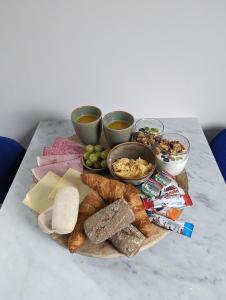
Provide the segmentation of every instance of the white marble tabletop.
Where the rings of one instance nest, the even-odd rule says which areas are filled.
[[[32,300],[93,299],[106,300],[121,299],[125,300],[138,299],[184,299],[226,299],[226,205],[225,184],[214,159],[199,123],[195,118],[175,118],[171,119],[162,119],[168,132],[179,132],[187,136],[191,143],[190,158],[186,169],[189,175],[189,191],[194,203],[193,207],[186,209],[183,215],[183,219],[196,225],[191,239],[172,233],[150,249],[143,252],[132,258],[100,259],[87,257],[76,254],[72,255],[65,249],[57,244],[39,230],[37,220],[28,208],[21,203],[31,183],[31,174],[30,170],[35,164],[36,157],[40,154],[44,145],[49,144],[58,136],[69,136],[74,133],[70,121],[50,121],[40,122],[22,163],[0,212],[0,300]]]

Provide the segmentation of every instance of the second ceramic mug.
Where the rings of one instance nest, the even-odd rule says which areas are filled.
[[[130,114],[126,112],[122,111],[116,111],[106,114],[103,118],[103,127],[106,139],[108,143],[111,147],[124,142],[128,142],[131,138],[134,126],[134,117]],[[110,124],[117,121],[123,121],[127,123],[128,123],[129,127],[122,129],[113,129],[109,127]]]
[[[79,107],[72,111],[71,116],[72,123],[77,135],[78,135],[81,141],[85,144],[93,144],[93,145],[97,144],[100,138],[102,129],[102,113],[100,109],[94,106],[86,105],[88,106],[83,106]],[[79,122],[79,118],[83,116],[93,116],[97,119],[90,122]]]

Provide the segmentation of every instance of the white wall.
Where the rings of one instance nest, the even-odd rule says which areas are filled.
[[[225,114],[226,102],[226,1],[190,0],[145,0],[83,0],[79,1],[57,0],[0,0],[0,134],[15,138],[26,144],[32,130],[40,119],[69,118],[70,111],[76,106],[87,103],[95,104],[103,109],[103,113],[116,109],[125,109],[138,116],[157,117],[197,116],[204,127],[216,129],[226,126]]]

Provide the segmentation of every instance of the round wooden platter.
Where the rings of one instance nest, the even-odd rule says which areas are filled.
[[[117,250],[107,241],[103,243],[96,245],[91,243],[87,238],[85,242],[75,253],[87,256],[101,258],[112,258],[119,257],[124,255]],[[143,244],[139,251],[143,251],[151,247],[163,239],[170,231],[160,227],[152,223],[152,236],[146,239]],[[177,175],[176,179],[179,186],[188,194],[188,179],[186,171],[185,171],[178,176]],[[49,236],[59,244],[67,249],[68,234],[64,235],[54,233]],[[80,142],[76,136],[72,136],[68,138],[76,142]],[[104,136],[102,136],[100,142],[102,145],[107,146],[105,141]],[[105,176],[110,177],[109,174],[102,174]],[[87,173],[91,173],[87,170],[83,171]],[[33,181],[33,186],[35,183]],[[37,213],[34,214],[37,216]]]
[[[85,242],[76,252],[76,253],[87,256],[99,258],[114,258],[119,257],[125,255],[118,251],[107,241],[103,243],[96,245],[91,243],[87,238]],[[139,252],[151,247],[157,243],[165,237],[171,231],[169,231],[154,224],[152,224],[152,236],[146,239],[143,244]],[[183,188],[186,193],[188,192],[188,179],[186,171],[185,171],[176,177],[177,182],[180,187]],[[68,235],[50,234],[51,238],[63,247],[67,248]],[[73,136],[68,139],[74,140],[72,141],[78,142],[77,136]],[[106,145],[106,143],[102,135],[100,143]]]
[[[96,245],[92,243],[87,239],[83,245],[76,251],[76,253],[87,256],[99,258],[114,258],[119,257],[125,255],[118,251],[108,242],[107,241],[103,243]],[[169,231],[154,224],[152,224],[152,235],[151,237],[146,239],[143,244],[140,250],[138,251],[143,251],[151,247],[157,243],[167,235],[170,231]],[[179,186],[183,188],[185,192],[188,192],[188,180],[186,171],[185,171],[176,177]],[[52,234],[51,237],[58,243],[66,248],[67,248],[67,245],[68,235],[64,235]]]

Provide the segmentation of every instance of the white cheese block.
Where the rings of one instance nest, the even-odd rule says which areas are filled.
[[[50,193],[51,192],[58,182],[60,178],[59,176],[52,172],[48,172],[31,190],[27,193],[25,198],[23,201],[23,203],[39,214],[41,213],[53,205],[53,199],[48,197]]]
[[[56,195],[54,201],[52,216],[52,230],[57,233],[60,234],[67,234],[73,231],[74,228],[77,221],[79,206],[79,193],[78,189],[74,187],[68,186],[69,187],[64,187],[59,190]]]

